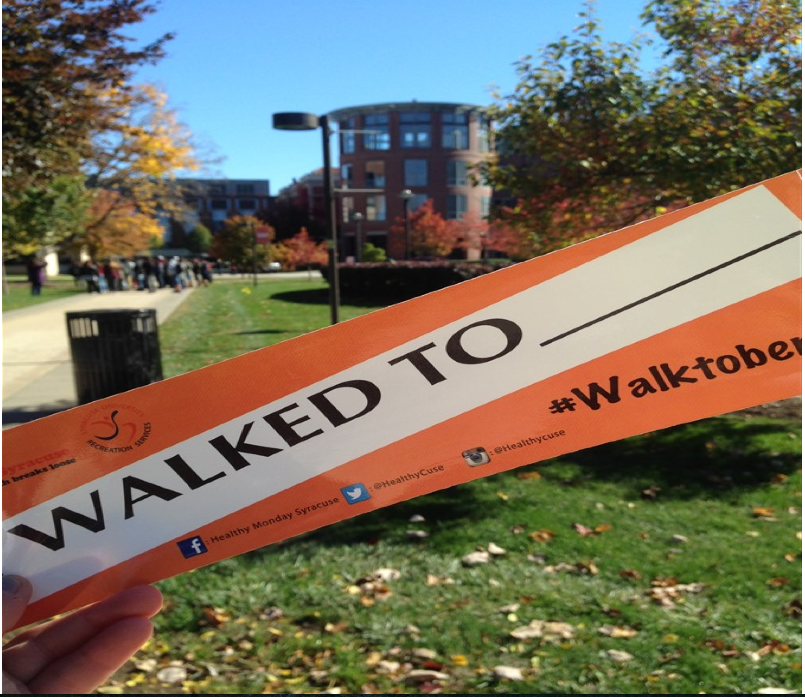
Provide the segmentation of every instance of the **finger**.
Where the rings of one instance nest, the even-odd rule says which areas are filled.
[[[3,582],[2,607],[2,628],[3,634],[14,627],[19,620],[25,609],[29,601],[32,594],[32,588],[30,583],[25,578],[14,575],[3,575]]]
[[[24,632],[6,645],[4,652],[4,661],[10,661],[6,666],[13,666],[13,675],[24,682],[30,681],[48,665],[81,648],[108,627],[124,619],[138,617],[145,618],[153,616],[161,609],[162,596],[154,586],[139,586],[121,592],[99,603],[86,607],[71,614]]]
[[[145,644],[152,634],[153,628],[151,621],[143,616],[125,618],[110,625],[83,645],[48,666],[29,682],[28,686],[32,694],[89,694],[102,684]]]

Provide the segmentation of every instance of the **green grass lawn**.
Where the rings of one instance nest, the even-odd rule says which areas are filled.
[[[2,298],[2,311],[6,311],[24,308],[61,298],[74,296],[79,293],[86,292],[84,288],[76,285],[72,276],[64,275],[48,278],[39,296],[32,296],[31,291],[31,286],[24,276],[14,275],[8,275],[5,280]]]
[[[798,421],[733,415],[710,419],[597,447],[408,501],[160,583],[166,601],[153,641],[101,691],[107,693],[302,693],[641,694],[754,693],[763,688],[801,689],[801,435]],[[327,325],[329,317],[326,289],[321,282],[272,280],[253,289],[248,283],[217,284],[193,293],[161,330],[166,375],[174,375]],[[486,564],[465,567],[461,558],[492,543],[504,551]],[[372,308],[346,305],[342,315],[355,316]]]

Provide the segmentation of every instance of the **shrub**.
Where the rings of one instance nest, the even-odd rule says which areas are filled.
[[[411,261],[404,262],[366,263],[339,265],[339,272],[341,293],[348,296],[389,300],[401,300],[413,298],[493,271],[499,267],[486,263],[447,262],[443,261],[423,262]],[[329,269],[322,268],[322,274],[328,281]]]

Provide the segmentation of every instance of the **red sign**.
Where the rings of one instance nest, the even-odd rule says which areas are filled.
[[[256,242],[262,244],[266,244],[270,243],[270,228],[267,226],[260,226],[255,229],[255,236]]]

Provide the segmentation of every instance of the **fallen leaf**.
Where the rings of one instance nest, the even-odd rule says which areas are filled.
[[[652,486],[648,488],[641,491],[641,497],[646,500],[656,500],[661,488],[656,486]]]
[[[412,651],[412,655],[415,657],[427,660],[435,660],[438,656],[437,652],[433,650],[425,648],[417,648]]]
[[[401,667],[401,663],[397,661],[381,660],[375,665],[376,671],[380,674],[391,675],[399,673]]]
[[[517,474],[517,478],[523,480],[539,480],[543,477],[539,472],[535,472],[522,472]]]
[[[409,518],[409,522],[412,523],[418,523],[425,522],[425,518],[422,515],[418,514],[414,514]]]
[[[406,530],[406,536],[413,539],[425,539],[429,537],[429,535],[426,531],[420,530]]]
[[[576,531],[576,532],[582,536],[592,536],[596,534],[596,531],[581,524],[575,523],[571,525]]]
[[[545,529],[540,530],[529,533],[529,537],[536,542],[541,543],[547,543],[551,541],[555,535],[553,531]]]
[[[445,681],[449,679],[449,675],[442,672],[431,670],[414,669],[408,672],[405,676],[405,682],[411,684],[417,684],[436,680],[437,681]]]
[[[499,491],[497,492],[497,496],[503,500],[504,501],[508,501],[509,497],[508,495],[503,492]]]
[[[802,604],[801,599],[797,598],[783,606],[783,614],[786,616],[796,618],[802,616]]]
[[[756,694],[801,694],[801,691],[775,687],[765,687],[759,689]]]
[[[513,603],[511,604],[505,605],[499,608],[498,607],[498,611],[503,614],[507,614],[517,612],[520,607],[520,603]]]
[[[672,544],[685,544],[690,540],[686,536],[679,534],[674,534],[669,541]]]
[[[158,671],[156,676],[159,681],[166,684],[177,684],[187,680],[187,670],[182,666],[169,666]]]
[[[553,621],[534,620],[527,625],[513,630],[510,634],[513,638],[522,639],[541,638],[550,641],[568,640],[573,638],[575,634],[575,629],[568,623]]]
[[[203,609],[203,616],[207,623],[215,627],[217,627],[231,620],[232,618],[231,614],[220,608],[208,607]]]
[[[525,680],[521,669],[514,667],[500,665],[493,668],[494,675],[499,679],[503,679],[517,681]]]
[[[426,580],[426,585],[430,586],[443,585],[451,585],[456,583],[452,578],[446,577],[442,578],[437,576],[433,574],[428,574]]]
[[[775,512],[774,508],[766,507],[753,507],[752,512],[753,516],[761,518],[770,518],[774,516]]]
[[[398,570],[390,568],[381,568],[373,572],[372,576],[378,580],[386,582],[397,580],[401,577],[401,572]]]
[[[624,569],[618,573],[621,578],[633,580],[638,580],[642,577],[638,571],[631,569]]]
[[[599,628],[598,632],[612,638],[631,638],[637,635],[638,632],[632,628],[621,626],[606,626]]]
[[[632,660],[634,656],[624,651],[612,649],[606,651],[608,657],[613,660],[620,663],[624,663]]]
[[[469,665],[468,659],[463,655],[455,655],[451,657],[451,661],[454,665],[458,666],[465,667]]]
[[[490,554],[486,551],[476,551],[465,555],[462,559],[462,564],[466,566],[474,566],[482,564],[489,563],[490,559]]]
[[[609,531],[612,529],[612,525],[608,524],[601,524],[595,527],[595,532],[601,534]]]
[[[505,550],[494,543],[489,543],[487,550],[490,555],[497,556],[502,556],[506,554],[506,550]]]
[[[784,577],[777,577],[767,580],[765,585],[776,587],[789,585],[790,581]]]

